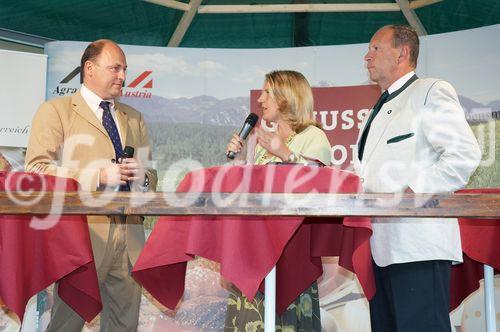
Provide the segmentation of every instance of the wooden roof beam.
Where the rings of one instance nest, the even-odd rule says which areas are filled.
[[[204,5],[199,7],[198,13],[203,14],[220,14],[243,13],[287,13],[310,12],[378,12],[399,11],[401,10],[399,5],[395,3],[371,3],[343,4],[281,4],[263,5],[259,4],[251,5]]]
[[[182,40],[197,12],[200,5],[203,0],[191,0],[189,3],[189,9],[184,13],[168,43],[167,47],[178,47]]]
[[[144,1],[163,6],[175,9],[184,11],[188,11],[189,9],[189,5],[185,3],[179,1],[173,0],[144,0]]]
[[[397,11],[401,10],[398,4],[392,3],[357,3],[317,4],[277,4],[267,5],[263,4],[245,5],[205,5],[198,8],[198,13],[286,13],[309,12],[378,12]],[[189,11],[190,4],[175,0],[142,0],[147,2],[183,11]],[[409,3],[409,7],[413,10],[444,1],[442,0],[414,0]]]
[[[410,9],[416,9],[420,8],[437,3],[444,1],[442,0],[414,0],[410,2]]]
[[[408,0],[396,0],[396,2],[399,6],[402,12],[409,24],[410,25],[414,28],[418,35],[423,36],[428,34],[425,28],[418,17],[414,10],[410,8],[410,4]]]

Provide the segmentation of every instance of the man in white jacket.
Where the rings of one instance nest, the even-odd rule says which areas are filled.
[[[419,49],[419,41],[416,33],[411,27],[402,25],[389,25],[378,30],[371,39],[365,59],[370,79],[381,87],[383,93],[373,110],[364,120],[359,136],[354,160],[355,170],[362,180],[366,192],[391,193],[437,193],[452,192],[463,187],[480,162],[481,154],[478,144],[467,122],[455,91],[449,83],[438,79],[419,79],[415,74]],[[372,331],[450,331],[449,310],[449,286],[452,261],[462,262],[462,253],[457,219],[435,218],[372,218],[373,234],[371,241],[372,254],[374,262],[377,291],[370,303],[370,310]]]

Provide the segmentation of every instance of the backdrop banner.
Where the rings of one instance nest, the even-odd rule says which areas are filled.
[[[336,167],[351,169],[352,152],[360,122],[374,104],[381,90],[369,81],[363,58],[367,50],[368,44],[274,49],[184,49],[122,45],[128,61],[127,79],[120,100],[140,110],[146,119],[153,148],[154,166],[159,172],[161,184],[159,190],[172,191],[191,165],[206,167],[225,163],[225,147],[233,132],[238,131],[250,110],[259,111],[257,99],[263,84],[265,73],[277,69],[292,69],[302,72],[314,88],[316,118],[323,126],[331,142],[333,159]],[[498,116],[500,108],[500,43],[496,42],[500,33],[500,24],[478,29],[422,37],[420,55],[417,73],[420,77],[437,77],[447,80],[456,88],[467,117],[477,136],[483,151],[481,166],[471,180],[470,187],[500,187],[500,164],[496,161],[499,154]],[[148,295],[144,296],[141,308],[140,331],[210,331],[223,329],[227,292],[219,275],[219,265],[204,259],[197,259],[188,265],[185,295],[175,312],[164,309]],[[324,258],[325,273],[319,281],[324,331],[367,331],[369,324],[368,305],[354,275],[338,266],[336,258]],[[53,42],[46,45],[45,51],[48,56],[47,99],[74,93],[80,86],[79,65],[81,55],[88,42]],[[479,330],[484,309],[473,296],[465,302],[466,310],[461,307],[451,314],[454,329],[467,326],[472,330]],[[156,219],[146,218],[146,231],[148,235]],[[462,315],[463,312],[479,312],[480,315]],[[86,327],[98,331],[98,323]]]
[[[18,52],[5,50],[0,50],[0,100],[1,104],[0,121],[0,147],[26,147],[28,140],[32,118],[34,113],[37,108],[45,99],[46,81],[47,55]]]

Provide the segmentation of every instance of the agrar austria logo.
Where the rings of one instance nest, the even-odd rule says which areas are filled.
[[[144,71],[132,81],[132,82],[122,89],[121,94],[123,96],[128,97],[147,98],[151,98],[151,93],[150,91],[153,87],[153,80],[152,78],[148,80],[148,78],[153,72],[149,70]]]
[[[132,80],[132,82],[127,85],[125,82],[121,92],[121,96],[137,98],[151,98],[152,95],[151,90],[153,87],[153,79],[150,77],[154,71],[146,70]],[[74,77],[79,76],[81,70],[79,66],[75,68],[61,80],[52,93],[53,95],[62,96],[75,93],[78,89],[80,87],[75,85],[79,83]]]
[[[54,95],[62,96],[75,93],[78,89],[78,87],[74,87],[75,82],[72,87],[70,83],[80,72],[80,66],[79,66],[74,69],[65,77],[61,80],[52,93]]]

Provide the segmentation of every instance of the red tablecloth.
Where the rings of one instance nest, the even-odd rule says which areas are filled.
[[[322,274],[321,256],[340,256],[340,265],[356,273],[367,297],[371,299],[375,290],[369,242],[371,231],[370,218],[325,218],[277,217],[198,216],[194,217],[160,217],[133,270],[133,276],[161,303],[173,309],[181,298],[184,291],[186,263],[197,255],[220,263],[222,276],[233,283],[249,298],[253,298],[261,283],[273,266],[277,264],[277,309],[280,313],[303,291]],[[233,193],[289,192],[294,193],[318,192],[323,193],[354,193],[362,191],[358,177],[351,173],[329,168],[277,165],[256,166],[214,167],[189,173],[178,187],[178,192],[214,192],[214,200],[218,192]],[[237,205],[239,197],[235,194],[236,201],[231,204]]]
[[[484,277],[483,263],[489,265],[499,271],[500,269],[500,220],[488,219],[473,219],[459,218],[462,248],[464,255],[464,263],[453,267],[452,270],[450,307],[454,309],[470,294],[479,288],[479,280]],[[487,194],[500,193],[500,188],[493,188],[489,189],[474,189],[462,190],[457,193],[474,193]]]
[[[40,216],[43,220],[33,221],[31,216],[21,215],[0,215],[0,296],[7,306],[17,314],[22,321],[26,304],[31,297],[54,282],[59,281],[58,295],[82,317],[89,322],[101,311],[102,307],[87,222],[85,216]],[[0,190],[63,191],[77,191],[78,183],[72,180],[26,173],[8,173],[0,172]]]

